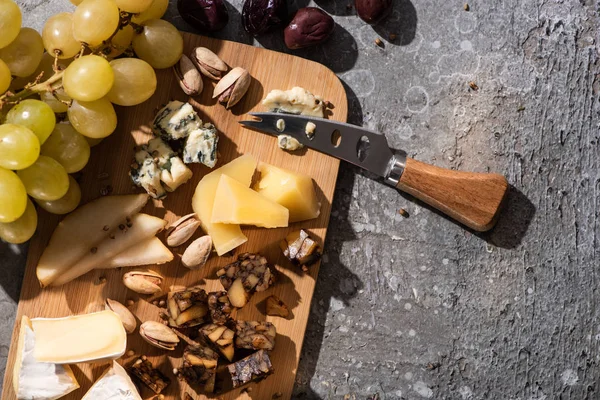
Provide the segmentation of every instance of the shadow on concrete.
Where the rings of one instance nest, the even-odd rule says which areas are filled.
[[[414,40],[416,33],[418,19],[416,9],[410,0],[394,0],[392,13],[385,19],[373,27],[374,31],[378,33],[382,39],[391,45],[405,46],[410,44]],[[391,37],[393,34],[395,38]]]
[[[22,284],[29,244],[27,243],[20,245],[9,244],[0,240],[0,285],[8,297],[16,303],[19,299],[21,287]]]

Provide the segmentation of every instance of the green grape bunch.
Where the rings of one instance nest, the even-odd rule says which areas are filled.
[[[14,0],[0,0],[0,121],[0,239],[12,243],[24,243],[36,232],[38,218],[36,207],[55,214],[68,214],[79,205],[81,194],[79,183],[70,175],[84,169],[90,157],[91,148],[113,133],[118,125],[115,106],[133,106],[143,103],[153,95],[157,86],[155,69],[170,68],[178,62],[183,52],[183,38],[171,23],[160,19],[166,11],[169,0],[70,0],[76,7],[73,12],[62,12],[48,18],[40,33],[22,25],[22,14]]]

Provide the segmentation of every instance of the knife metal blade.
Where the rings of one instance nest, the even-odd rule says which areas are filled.
[[[243,126],[276,136],[284,134],[289,135],[298,140],[302,145],[353,164],[385,178],[385,182],[393,186],[397,185],[403,172],[406,161],[406,152],[391,150],[385,136],[373,131],[349,124],[320,118],[280,113],[264,112],[259,113],[249,113],[260,120],[239,121]],[[307,126],[309,122],[315,125],[314,134],[307,133]]]

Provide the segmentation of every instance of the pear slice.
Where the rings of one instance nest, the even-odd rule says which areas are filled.
[[[145,265],[163,264],[173,260],[173,255],[169,249],[156,237],[152,237],[129,248],[118,254],[108,261],[97,267],[97,269],[107,269],[123,267],[127,267]]]
[[[55,279],[88,253],[95,245],[108,236],[109,232],[116,228],[127,217],[138,213],[144,206],[149,198],[147,194],[131,195],[105,196],[84,205],[80,207],[65,217],[58,225],[40,259],[36,269],[36,273],[42,287],[50,285]]]
[[[54,280],[50,286],[60,286],[77,278],[99,266],[104,264],[118,254],[142,241],[146,240],[152,237],[166,226],[167,222],[160,218],[141,213],[133,216],[125,223],[121,224],[105,239],[90,249],[86,255]]]

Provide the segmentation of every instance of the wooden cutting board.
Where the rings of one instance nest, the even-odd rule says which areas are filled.
[[[198,109],[202,120],[213,122],[220,133],[218,167],[242,154],[249,153],[264,162],[308,174],[314,178],[321,207],[321,216],[314,220],[292,224],[287,228],[277,229],[243,228],[249,241],[236,250],[236,254],[247,251],[262,253],[281,273],[277,285],[264,292],[255,294],[247,306],[237,312],[237,318],[244,320],[266,320],[275,323],[278,332],[276,346],[271,355],[276,373],[263,381],[249,386],[250,391],[234,390],[218,397],[224,399],[271,399],[274,394],[281,393],[283,399],[290,399],[319,268],[314,265],[307,274],[294,267],[282,256],[278,243],[291,230],[307,228],[324,243],[339,164],[338,160],[310,150],[296,154],[289,154],[277,148],[275,138],[242,128],[236,121],[249,118],[246,114],[251,111],[265,111],[259,102],[271,89],[288,89],[299,85],[333,103],[329,118],[345,122],[347,115],[347,102],[344,88],[332,71],[317,63],[292,56],[241,44],[184,33],[186,55],[198,46],[208,47],[218,54],[228,65],[245,67],[254,78],[245,99],[228,112],[212,98],[213,83],[205,79],[202,95],[189,101]],[[13,388],[12,375],[21,316],[38,317],[60,317],[103,310],[105,298],[110,298],[125,303],[130,298],[136,302],[130,307],[140,322],[159,319],[160,308],[150,303],[148,297],[128,290],[120,281],[124,272],[131,269],[93,271],[61,288],[40,289],[35,273],[36,264],[56,225],[60,218],[38,209],[39,217],[38,231],[31,241],[14,331],[4,381],[2,400],[16,399]],[[157,71],[158,89],[154,96],[142,105],[118,108],[119,124],[116,132],[92,149],[92,158],[78,178],[83,192],[82,204],[98,197],[105,190],[112,190],[112,194],[139,193],[140,189],[132,186],[128,173],[136,144],[148,141],[149,124],[159,107],[174,99],[185,101],[189,99],[180,89],[171,69]],[[181,264],[180,255],[186,247],[174,249],[175,258],[172,262],[151,268],[165,276],[164,288],[174,285],[204,285],[207,291],[222,290],[221,284],[215,278],[216,269],[233,261],[235,256],[223,257],[211,256],[206,266],[199,271],[190,271]],[[173,377],[172,368],[180,366],[183,346],[165,356],[165,352],[146,344],[136,332],[128,336],[128,348],[146,356],[173,381],[164,394],[166,399],[182,399],[185,391],[197,399],[206,399]],[[172,221],[192,211],[191,200],[197,183],[210,169],[194,163],[191,167],[194,174],[191,180],[161,201],[150,201],[143,211]],[[73,368],[81,388],[63,399],[80,399],[93,383],[108,367],[107,363],[93,365],[77,364]],[[293,311],[293,320],[264,316],[264,301],[271,293],[279,296]],[[142,386],[142,398],[152,398],[153,392]],[[130,359],[125,357],[120,362],[125,363]],[[164,240],[164,232],[158,236]]]

